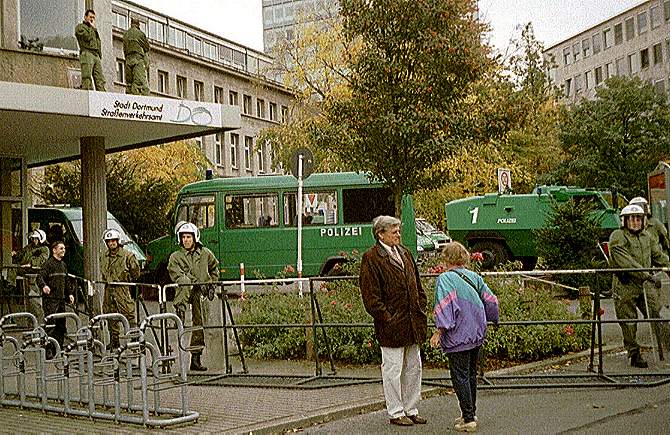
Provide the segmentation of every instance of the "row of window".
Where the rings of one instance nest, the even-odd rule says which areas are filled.
[[[657,28],[665,22],[670,21],[670,0],[663,2],[663,11],[660,4],[652,5],[648,11],[643,11],[624,19],[623,21],[607,27],[582,40],[564,48],[562,53],[563,65],[566,66],[599,53],[603,50],[606,50],[615,45],[619,45],[626,41],[630,41],[637,36],[645,34],[648,30]]]
[[[664,61],[663,44],[659,42],[650,47],[645,48],[637,52],[632,53],[625,57],[618,58],[613,62],[609,62],[592,70],[589,70],[584,73],[571,78],[566,79],[564,83],[564,91],[566,96],[578,96],[583,89],[587,90],[597,86],[608,77],[635,74],[654,65],[661,65]],[[665,40],[665,61],[670,62],[670,38]]]
[[[229,139],[228,144],[223,144],[224,134],[219,132],[215,136],[214,163],[223,167],[224,163],[223,157],[227,146],[229,152],[230,166],[233,169],[237,169],[239,163],[242,163],[244,169],[248,171],[252,171],[252,158],[254,146],[254,138],[250,136],[244,136],[244,141],[243,152],[241,158],[241,162],[239,161],[240,143],[240,135],[237,133],[227,133]],[[255,153],[256,159],[255,163],[258,173],[265,173],[270,171],[271,159],[270,161],[271,150],[268,143],[262,143],[257,148]]]
[[[259,118],[277,122],[285,122],[288,115],[288,107],[282,105],[280,113],[276,102],[267,102],[261,98],[256,98],[256,106],[253,105],[252,95],[242,94],[242,101],[243,103],[242,107],[244,115],[255,116]],[[194,101],[205,101],[204,89],[205,87],[203,81],[193,80],[192,96],[189,95],[188,82],[187,78],[176,74],[176,91],[175,93],[178,98],[187,99],[191,96]],[[226,101],[223,87],[214,85],[213,94],[213,99],[215,103],[239,106],[239,95],[237,91],[229,90],[227,99]],[[169,79],[169,73],[161,70],[157,70],[157,85],[156,90],[159,94],[168,95],[170,92]],[[125,61],[122,59],[116,59],[116,81],[125,85]]]
[[[252,73],[261,73],[269,67],[269,62],[254,55],[242,47],[234,48],[195,35],[187,31],[155,20],[144,16],[140,16],[140,28],[147,36],[151,40],[174,47],[185,50],[190,54],[203,57],[209,60],[236,67]],[[113,11],[113,26],[126,31],[129,27],[129,11],[118,9]]]

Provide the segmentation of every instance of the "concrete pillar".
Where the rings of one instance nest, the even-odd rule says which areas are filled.
[[[3,201],[0,204],[0,258],[2,266],[12,265],[12,217],[11,202]],[[0,196],[11,196],[12,193],[11,188],[11,169],[1,161],[0,166]]]
[[[80,141],[81,163],[81,189],[83,220],[83,233],[84,257],[83,261],[84,277],[91,280],[101,280],[99,256],[102,248],[101,235],[107,225],[106,170],[105,161],[105,144],[104,137],[81,137]],[[97,291],[98,301],[94,306],[99,307],[101,302],[101,292]]]

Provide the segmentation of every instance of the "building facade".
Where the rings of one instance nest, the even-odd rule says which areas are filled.
[[[271,53],[273,48],[277,42],[284,39],[291,40],[295,37],[295,28],[297,24],[331,18],[338,14],[339,3],[338,0],[263,0],[262,6],[263,10],[263,32],[264,48],[266,53]]]
[[[574,101],[583,98],[593,98],[597,87],[606,79],[613,76],[635,76],[650,83],[659,91],[667,94],[670,90],[670,0],[648,0],[590,28],[545,50],[545,57],[553,58],[554,66],[550,71],[550,76],[556,85],[562,87],[566,99]]]
[[[219,176],[240,176],[264,174],[272,171],[272,151],[269,144],[258,143],[257,138],[261,130],[280,122],[288,115],[288,108],[292,100],[292,93],[283,86],[265,77],[264,72],[273,59],[263,53],[233,42],[129,1],[117,0],[1,0],[0,5],[0,81],[20,82],[63,87],[80,87],[80,78],[77,41],[74,37],[74,26],[82,21],[85,9],[91,7],[96,11],[98,29],[102,44],[102,60],[108,92],[125,93],[124,61],[122,35],[129,26],[131,17],[139,18],[141,27],[151,44],[149,72],[150,95],[168,98],[202,101],[239,106],[242,114],[242,127],[237,130],[199,138],[197,142],[210,162],[215,174]]]

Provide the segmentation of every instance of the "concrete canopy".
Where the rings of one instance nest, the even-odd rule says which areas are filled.
[[[240,128],[240,113],[237,107],[201,102],[100,92],[5,82],[0,82],[0,155],[22,157],[30,167],[80,158],[80,138],[85,137],[104,137],[105,151],[110,152],[143,147]]]

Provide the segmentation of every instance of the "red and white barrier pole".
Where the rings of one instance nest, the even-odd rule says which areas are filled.
[[[240,281],[241,297],[244,298],[245,292],[245,274],[244,263],[240,263]]]

